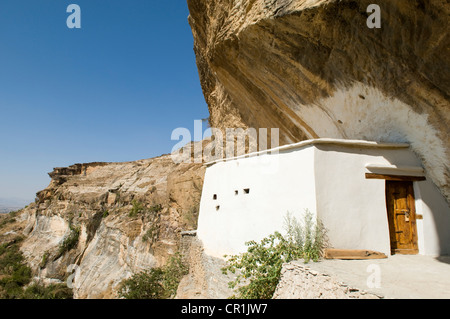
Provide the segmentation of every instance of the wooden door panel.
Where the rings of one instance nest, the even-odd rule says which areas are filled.
[[[417,233],[415,207],[413,183],[411,182],[395,181],[386,181],[386,198],[392,253],[396,253],[413,254],[418,253]]]

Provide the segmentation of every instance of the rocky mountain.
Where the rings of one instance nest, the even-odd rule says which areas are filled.
[[[363,139],[386,142],[408,142],[421,159],[430,177],[448,199],[450,195],[449,171],[450,47],[449,27],[450,6],[446,0],[379,0],[382,22],[380,29],[369,29],[367,24],[369,0],[187,0],[201,85],[209,108],[211,126],[219,128],[280,128],[281,145],[312,138]],[[196,227],[205,167],[197,163],[176,164],[168,154],[156,158],[124,163],[89,163],[54,169],[49,175],[52,180],[49,186],[38,193],[36,202],[10,217],[0,216],[0,243],[16,236],[25,236],[21,249],[37,280],[44,283],[65,282],[73,270],[73,290],[76,298],[115,298],[120,281],[140,271],[162,265],[177,251],[184,251],[192,270],[180,283],[178,298],[223,298],[230,295],[226,287],[227,278],[220,276],[221,262],[203,254],[201,244],[189,238]],[[281,286],[276,295],[284,296]]]
[[[290,143],[312,138],[329,138],[362,139],[386,142],[408,142],[421,159],[430,177],[448,199],[450,195],[450,147],[449,138],[450,116],[450,37],[448,31],[450,24],[450,6],[447,0],[382,0],[375,2],[380,6],[381,28],[367,28],[368,6],[374,2],[370,0],[225,0],[221,1],[201,0],[188,0],[190,14],[189,21],[193,31],[200,80],[211,116],[211,126],[220,128],[235,127],[280,128],[281,144]]]
[[[52,179],[49,186],[37,194],[37,201],[15,215],[14,223],[2,227],[0,240],[5,241],[14,236],[25,235],[21,250],[36,276],[35,280],[42,283],[65,282],[72,271],[76,270],[73,278],[74,298],[116,298],[117,287],[122,280],[140,271],[164,265],[169,257],[176,253],[180,247],[181,232],[195,230],[204,172],[202,164],[175,164],[169,154],[156,158],[124,163],[99,163],[77,164],[69,167],[57,168],[49,174]]]

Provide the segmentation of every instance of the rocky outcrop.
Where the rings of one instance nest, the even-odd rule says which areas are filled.
[[[294,262],[284,264],[281,273],[281,278],[273,297],[273,299],[381,299],[382,297],[348,285],[340,281],[336,278],[326,273],[320,272],[312,269],[303,263],[303,261],[292,261]]]
[[[230,282],[235,280],[235,275],[229,273],[227,274],[222,273],[222,268],[227,265],[225,260],[209,256],[204,253],[202,242],[196,237],[195,233],[188,232],[183,234],[181,242],[182,246],[182,253],[185,259],[186,264],[188,264],[190,268],[189,274],[182,279],[178,288],[176,298],[179,299],[227,299],[234,295],[234,291],[228,285]]]
[[[21,250],[36,276],[35,280],[45,283],[60,282],[67,282],[72,285],[75,298],[117,298],[117,289],[122,280],[140,271],[164,265],[170,257],[180,249],[181,232],[195,230],[197,226],[198,207],[200,199],[204,173],[202,164],[187,163],[175,164],[170,155],[165,155],[157,158],[124,163],[100,163],[78,164],[65,168],[56,168],[50,175],[52,180],[48,188],[38,193],[36,202],[18,213],[14,235],[25,235]],[[6,229],[11,237],[11,229]]]
[[[281,1],[253,0],[188,0],[190,15],[189,19],[193,32],[199,73],[204,94],[209,107],[211,125],[220,129],[237,127],[280,128],[281,145],[312,138],[329,138],[362,139],[386,142],[408,142],[422,160],[428,174],[446,197],[450,199],[449,172],[450,146],[449,140],[450,114],[450,50],[449,23],[450,7],[447,0],[377,1],[381,9],[381,29],[369,29],[366,23],[369,15],[367,9],[372,0],[285,0]]]
[[[369,29],[366,24],[369,0],[187,0],[201,85],[210,111],[210,126],[218,128],[280,128],[280,145],[313,138],[363,139],[384,142],[408,142],[422,160],[428,174],[446,197],[450,198],[449,139],[450,115],[450,51],[449,23],[450,7],[447,0],[376,1],[381,8],[382,24],[381,29]],[[178,250],[184,249],[192,271],[182,281],[178,290],[178,298],[225,298],[231,294],[226,285],[229,279],[218,274],[223,261],[205,256],[199,242],[192,238],[185,248],[182,234],[196,229],[204,171],[202,164],[175,164],[169,154],[157,158],[124,163],[89,163],[57,168],[49,174],[52,180],[49,187],[37,194],[37,200],[10,219],[0,215],[1,226],[0,240],[25,235],[21,250],[36,275],[36,280],[44,282],[71,282],[76,298],[114,298],[121,281],[139,271],[162,265]],[[285,265],[281,282],[275,294],[276,298],[345,298],[376,297],[348,287],[297,263]]]

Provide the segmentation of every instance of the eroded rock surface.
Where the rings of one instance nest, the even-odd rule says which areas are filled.
[[[179,299],[227,299],[234,295],[236,292],[229,288],[229,283],[235,280],[235,276],[229,273],[224,274],[221,269],[227,265],[225,260],[209,256],[204,253],[202,242],[194,235],[184,235],[182,241],[183,248],[182,252],[186,262],[190,268],[189,274],[182,279],[178,288],[176,298]]]
[[[320,272],[312,269],[303,263],[303,261],[294,261],[290,263],[284,264],[281,273],[281,278],[273,297],[275,299],[381,299],[382,297],[351,286],[338,280],[339,279],[326,273]]]
[[[138,272],[166,264],[168,258],[179,250],[181,231],[195,230],[197,226],[198,208],[204,176],[204,167],[200,164],[189,163],[175,164],[169,154],[156,158],[124,163],[101,163],[79,164],[66,168],[58,168],[48,175],[53,179],[48,187],[37,194],[37,201],[18,213],[16,219],[14,236],[25,235],[21,250],[36,276],[36,280],[45,283],[71,281],[75,298],[116,298],[120,282]],[[71,246],[68,240],[71,236],[76,238]]]
[[[374,1],[336,0],[188,0],[198,66],[202,86],[211,116],[211,125],[220,129],[237,127],[280,128],[281,144],[290,143],[312,138],[329,138],[362,139],[387,142],[408,142],[421,159],[430,177],[448,199],[450,195],[449,179],[450,147],[449,139],[450,101],[450,6],[447,0],[381,0],[376,2],[381,8],[382,28],[369,30],[366,23],[368,18],[367,7]]]

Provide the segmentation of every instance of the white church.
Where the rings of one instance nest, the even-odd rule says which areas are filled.
[[[288,212],[299,218],[307,209],[323,222],[332,248],[343,249],[370,250],[388,255],[397,254],[446,255],[450,253],[450,207],[438,189],[428,177],[419,160],[407,144],[393,144],[354,140],[316,139],[279,147],[275,149],[215,161],[207,164],[206,172],[200,208],[197,236],[203,243],[206,254],[221,258],[225,255],[236,254],[247,250],[245,243],[251,240],[258,241],[276,231],[283,232],[285,216]]]

